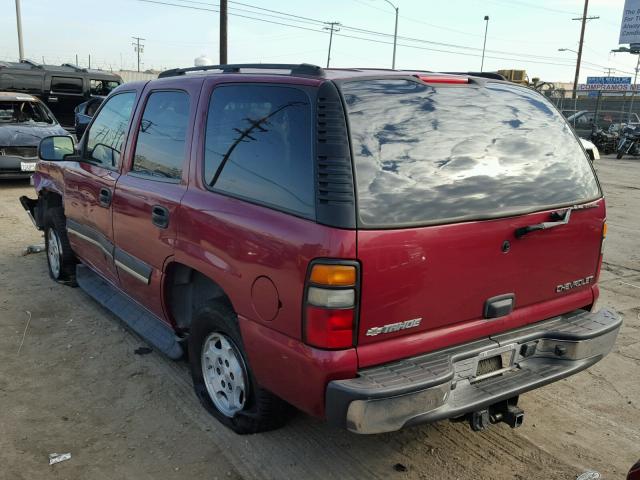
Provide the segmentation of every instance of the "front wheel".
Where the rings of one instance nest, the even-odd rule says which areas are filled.
[[[188,348],[191,371],[195,391],[204,407],[220,422],[237,433],[246,434],[276,429],[283,425],[287,420],[288,408],[287,404],[260,386],[256,381],[248,364],[235,314],[229,306],[222,302],[210,301],[198,310],[190,331]]]
[[[617,153],[616,157],[617,159],[621,159],[623,158],[624,152],[621,150],[620,149]]]
[[[45,245],[49,274],[53,280],[63,283],[73,283],[76,261],[68,239],[66,227],[66,220],[62,208],[52,208],[47,210],[45,217]]]

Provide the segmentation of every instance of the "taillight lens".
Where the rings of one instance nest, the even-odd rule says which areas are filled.
[[[306,343],[317,348],[330,349],[338,349],[349,348],[354,345],[354,337],[357,320],[358,278],[358,266],[353,262],[325,261],[328,263],[316,262],[310,268],[305,291],[304,308],[304,335]]]
[[[309,306],[306,308],[306,343],[319,348],[335,349],[350,348],[353,344],[354,309],[327,309]]]

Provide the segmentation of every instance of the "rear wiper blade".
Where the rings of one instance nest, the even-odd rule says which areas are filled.
[[[569,207],[562,213],[557,211],[551,213],[551,219],[555,221],[541,223],[518,228],[515,230],[515,234],[516,238],[520,238],[527,234],[535,231],[548,229],[568,224],[570,219],[571,213],[575,207]]]

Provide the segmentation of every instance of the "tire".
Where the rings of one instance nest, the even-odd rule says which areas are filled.
[[[75,284],[75,271],[76,259],[69,242],[66,227],[66,220],[62,208],[58,207],[48,209],[45,214],[44,224],[45,240],[45,248],[47,255],[47,261],[49,273],[52,279],[58,282],[68,284]]]
[[[618,151],[616,157],[618,159],[622,159],[624,154],[622,151]]]
[[[283,401],[258,385],[248,363],[235,313],[227,304],[217,301],[210,301],[196,311],[188,342],[188,353],[195,393],[205,408],[220,422],[238,434],[249,434],[272,430],[285,425],[289,415],[289,406]]]

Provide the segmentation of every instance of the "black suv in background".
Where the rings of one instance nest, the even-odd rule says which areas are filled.
[[[81,68],[75,65],[65,64],[59,66],[38,64],[29,60],[18,62],[0,62],[0,91],[28,93],[41,99],[50,109],[61,124],[71,129],[74,125],[74,110],[76,106],[95,96],[106,96],[115,88],[123,83],[120,76],[106,71]]]

